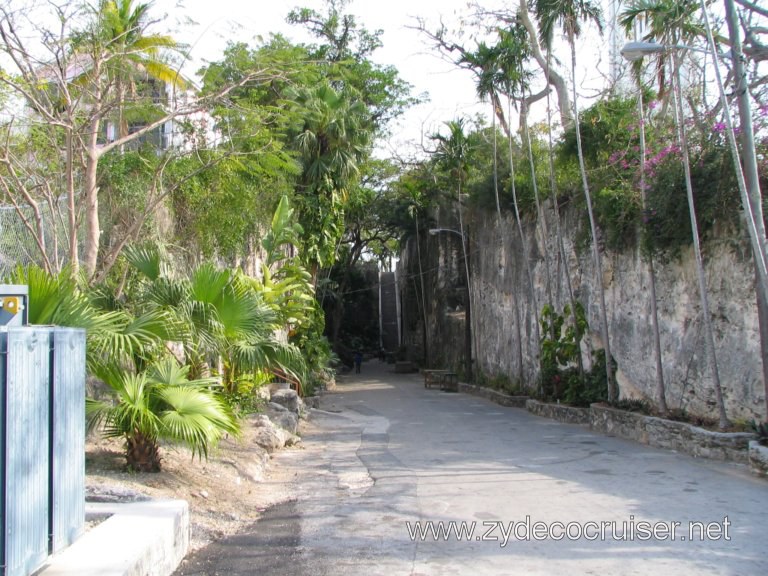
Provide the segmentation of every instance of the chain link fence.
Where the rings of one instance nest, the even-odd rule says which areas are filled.
[[[26,265],[33,264],[44,266],[46,258],[54,270],[60,270],[69,260],[69,235],[67,227],[67,197],[61,197],[51,203],[40,203],[39,207],[43,233],[39,241],[28,225],[35,226],[34,212],[31,206],[21,205],[18,211],[13,205],[0,205],[0,279],[5,279],[18,264]],[[81,251],[83,246],[82,237],[78,242]]]

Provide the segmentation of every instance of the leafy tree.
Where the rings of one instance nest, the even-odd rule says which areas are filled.
[[[375,63],[372,59],[373,53],[382,46],[382,30],[370,31],[359,24],[355,16],[344,12],[350,0],[326,0],[326,14],[307,8],[296,9],[290,12],[287,19],[291,23],[303,26],[319,40],[318,44],[307,46],[310,61],[324,64],[323,74],[335,90],[349,93],[364,104],[370,114],[371,130],[376,136],[386,134],[389,123],[402,114],[406,108],[419,101],[410,95],[411,86],[400,78],[396,68]]]
[[[312,89],[305,88],[297,93],[293,105],[302,116],[294,139],[302,168],[296,191],[296,202],[299,221],[303,228],[300,249],[306,261],[310,263],[315,284],[318,268],[333,262],[337,245],[343,233],[343,210],[351,189],[359,175],[360,165],[370,152],[370,141],[369,116],[362,102],[349,99],[344,93],[339,93],[328,84],[322,84]]]
[[[9,68],[0,77],[0,84],[7,88],[7,92],[27,106],[22,116],[4,124],[3,129],[8,135],[18,129],[42,131],[64,161],[63,190],[49,190],[48,195],[56,199],[64,193],[67,199],[65,213],[71,270],[76,272],[81,263],[77,238],[84,238],[83,266],[90,281],[104,279],[97,276],[100,257],[105,261],[105,270],[112,266],[129,238],[122,238],[100,255],[103,244],[98,180],[100,163],[108,154],[142,138],[168,122],[202,111],[222,101],[237,85],[229,84],[200,98],[190,94],[184,103],[178,101],[168,109],[159,110],[151,90],[138,90],[130,102],[124,97],[131,92],[128,71],[139,68],[148,76],[170,71],[163,55],[172,42],[165,36],[148,33],[147,7],[126,1],[102,2],[96,11],[78,11],[73,4],[44,5],[51,13],[34,9],[18,10],[5,0],[0,6],[0,52],[6,56]],[[0,162],[4,167],[3,188],[13,196],[17,211],[31,233],[36,233],[36,223],[23,210],[28,205],[33,213],[43,199],[34,179],[20,178],[21,174],[48,170],[39,157],[10,153],[5,138]],[[129,109],[144,120],[143,127],[107,142],[103,141],[104,122]],[[145,221],[170,193],[156,178],[152,187],[152,199],[129,233],[136,234]],[[252,70],[238,79],[239,85],[270,80],[272,74],[262,69]],[[57,22],[54,29],[47,28],[45,22]],[[45,248],[41,239],[37,238],[40,251]],[[32,48],[39,40],[40,50]],[[54,263],[45,262],[50,270]]]

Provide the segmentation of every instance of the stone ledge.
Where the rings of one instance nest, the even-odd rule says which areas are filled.
[[[606,434],[637,441],[646,445],[678,451],[697,457],[744,463],[748,461],[748,444],[755,436],[750,433],[726,433],[707,430],[686,423],[619,410],[604,406],[592,405],[590,409],[591,418],[590,425],[593,430]]]
[[[590,424],[590,409],[559,404],[543,403],[529,398],[526,403],[526,409],[533,414],[544,417],[550,418],[563,423],[585,425]]]
[[[756,440],[749,441],[748,453],[748,457],[751,471],[755,474],[764,478],[768,478],[768,447],[762,445]]]
[[[484,398],[502,406],[509,407],[522,408],[526,408],[526,401],[530,398],[527,396],[511,396],[492,389],[464,383],[459,383],[459,392],[468,394]]]

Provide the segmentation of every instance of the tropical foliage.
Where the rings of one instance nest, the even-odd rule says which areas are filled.
[[[140,472],[157,472],[161,469],[160,442],[170,442],[186,445],[196,456],[207,457],[210,448],[226,435],[239,434],[239,424],[224,398],[215,390],[218,384],[214,378],[188,380],[189,366],[180,366],[174,358],[166,358],[135,374],[114,368],[98,370],[97,374],[113,393],[116,399],[114,403],[88,400],[86,405],[89,430],[103,424],[105,437],[125,438],[128,469]]]

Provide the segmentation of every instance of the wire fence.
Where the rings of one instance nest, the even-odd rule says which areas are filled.
[[[12,205],[0,205],[0,279],[6,279],[16,266],[34,264],[42,267],[47,259],[54,270],[60,270],[69,260],[69,235],[66,224],[67,197],[61,197],[51,203],[43,203],[39,205],[42,233],[40,239],[36,238],[37,234],[30,230],[29,226],[35,227],[34,211],[31,206],[21,205],[18,210]],[[82,251],[82,237],[77,243]]]

